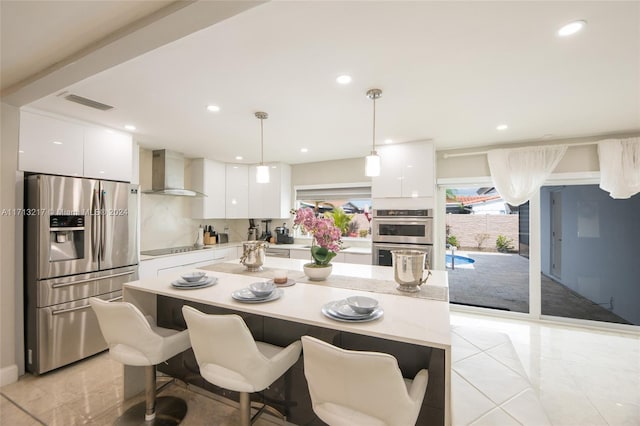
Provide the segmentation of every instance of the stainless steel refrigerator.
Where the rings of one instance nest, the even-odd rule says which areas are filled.
[[[137,186],[128,183],[48,175],[31,175],[26,178],[25,193],[25,263],[26,369],[35,374],[40,374],[95,354],[107,348],[95,316],[88,302],[88,298],[96,296],[106,300],[117,300],[122,298],[122,284],[137,279],[138,250],[137,241]]]

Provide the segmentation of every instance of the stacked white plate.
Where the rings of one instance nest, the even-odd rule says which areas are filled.
[[[322,307],[322,313],[326,316],[337,321],[350,322],[366,322],[375,320],[381,317],[384,313],[383,309],[378,305],[372,312],[364,314],[358,313],[353,310],[345,298],[341,300],[333,301],[326,304]]]
[[[181,289],[198,289],[212,286],[217,283],[217,277],[211,277],[204,275],[203,277],[197,280],[188,281],[181,278],[170,283],[174,288]]]
[[[244,288],[239,290],[232,292],[232,298],[238,301],[246,303],[260,303],[267,302],[278,299],[284,294],[284,290],[277,288],[272,291],[268,296],[257,296],[248,288]]]

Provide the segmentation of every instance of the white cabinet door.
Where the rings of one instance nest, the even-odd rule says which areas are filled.
[[[435,160],[432,142],[413,142],[409,143],[383,146],[378,150],[381,160],[381,171],[380,176],[372,178],[372,198],[406,198],[433,197],[434,189],[434,180]]]
[[[434,193],[434,176],[435,162],[433,148],[433,144],[429,143],[410,143],[406,144],[405,161],[403,167],[403,174],[401,196],[414,198],[419,197],[433,197]]]
[[[207,196],[203,198],[196,198],[192,200],[192,217],[198,219],[208,219],[225,218],[226,211],[225,207],[226,189],[226,169],[225,164],[215,161],[202,158],[193,160],[191,164],[192,180],[191,185],[194,190],[204,193]]]
[[[249,218],[249,168],[247,165],[235,164],[226,164],[226,173],[225,216],[229,219],[245,219]]]
[[[254,218],[289,218],[291,206],[291,169],[290,165],[282,163],[268,164],[270,173],[270,183],[256,183],[256,166],[251,166],[249,176],[249,217]]]
[[[20,116],[19,157],[19,169],[23,171],[73,176],[83,176],[83,151],[84,129],[81,125],[26,111],[21,111]]]
[[[399,197],[402,191],[402,187],[404,155],[404,151],[400,145],[381,146],[377,151],[381,158],[381,165],[380,176],[372,177],[372,198],[380,198]]]
[[[113,180],[130,182],[132,178],[132,138],[130,134],[122,133],[109,129],[97,127],[85,127],[84,132],[84,149],[83,153],[84,163],[84,176],[93,178]]]

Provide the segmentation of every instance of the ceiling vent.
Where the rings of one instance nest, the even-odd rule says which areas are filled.
[[[80,104],[85,106],[104,111],[108,110],[113,109],[113,106],[108,105],[86,98],[72,94],[65,96],[66,100]]]

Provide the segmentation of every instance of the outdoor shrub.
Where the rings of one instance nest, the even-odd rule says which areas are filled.
[[[508,252],[513,250],[514,246],[512,245],[513,241],[514,240],[503,235],[498,235],[497,239],[496,240],[496,247],[499,252]]]
[[[477,243],[477,248],[480,249],[485,242],[490,236],[488,233],[478,233],[480,234],[475,234],[475,236],[474,237]]]
[[[456,236],[454,235],[449,235],[447,238],[447,243],[458,248],[459,246],[459,244]]]

